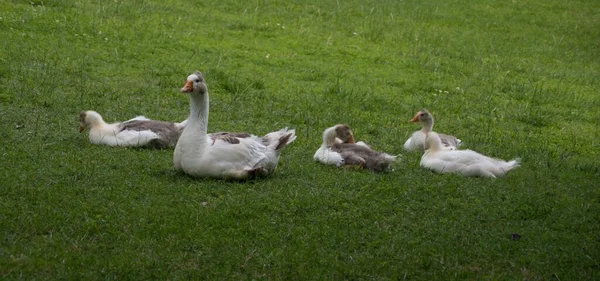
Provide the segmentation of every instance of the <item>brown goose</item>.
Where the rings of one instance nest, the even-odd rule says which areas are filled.
[[[338,166],[347,165],[352,165],[378,172],[388,169],[391,163],[395,161],[396,157],[391,155],[373,150],[363,142],[355,143],[352,132],[348,125],[340,124],[326,129],[323,134],[323,143],[319,149],[315,152],[314,157],[315,160],[328,165],[334,165]]]

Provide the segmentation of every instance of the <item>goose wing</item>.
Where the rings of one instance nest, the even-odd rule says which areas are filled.
[[[224,165],[238,166],[241,168],[252,168],[267,158],[266,152],[268,147],[263,142],[262,138],[253,135],[242,133],[222,133],[218,135],[209,135],[209,146],[207,150],[210,161]]]
[[[334,165],[339,166],[343,165],[344,161],[343,156],[339,153],[334,151],[330,148],[325,145],[322,145],[315,153],[313,157],[315,161],[317,161],[327,165]]]

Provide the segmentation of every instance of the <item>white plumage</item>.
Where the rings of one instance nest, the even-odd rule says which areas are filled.
[[[141,147],[146,146],[163,147],[174,146],[185,125],[186,127],[187,120],[180,123],[173,123],[155,120],[151,120],[143,116],[138,116],[132,119],[122,122],[111,123],[109,124],[105,122],[100,114],[95,111],[82,111],[80,114],[80,133],[89,127],[89,141],[93,144],[113,146]]]
[[[278,164],[281,150],[296,139],[295,130],[285,128],[268,134],[262,137],[243,133],[239,134],[223,133],[211,135],[207,134],[209,107],[209,99],[208,88],[203,76],[199,71],[188,76],[185,86],[180,91],[190,94],[190,114],[187,125],[177,143],[174,154],[174,167],[181,170],[190,175],[198,177],[229,178],[241,180],[270,174],[275,170]]]
[[[420,162],[421,166],[435,171],[439,173],[458,173],[467,176],[478,176],[494,178],[504,176],[510,170],[519,166],[519,158],[510,161],[506,161],[486,156],[471,150],[452,150],[444,149],[440,138],[438,134],[434,132],[428,132],[426,139],[426,144],[428,148],[423,155]]]
[[[422,151],[426,150],[425,143],[426,134],[433,130],[434,120],[432,114],[425,110],[421,110],[409,121],[419,123],[422,127],[422,129],[413,133],[409,139],[405,142],[404,147],[405,150],[410,152],[415,151]],[[446,147],[451,150],[459,148],[462,143],[462,141],[451,135],[439,134],[444,147]]]
[[[340,124],[326,129],[323,134],[323,143],[315,153],[313,157],[315,161],[328,165],[334,165],[338,166],[347,165],[354,165],[374,171],[383,171],[389,168],[392,162],[396,161],[396,156],[391,155],[373,150],[368,145],[363,142],[359,142],[355,143],[352,132],[348,126],[343,124]]]
[[[314,160],[322,163],[328,165],[333,165],[340,166],[344,165],[344,159],[341,154],[332,150],[332,146],[337,143],[354,143],[354,138],[352,133],[350,129],[347,125],[336,125],[326,129],[323,134],[323,143],[315,153],[313,157]],[[365,145],[364,142],[359,142]],[[339,138],[343,138],[343,140]]]

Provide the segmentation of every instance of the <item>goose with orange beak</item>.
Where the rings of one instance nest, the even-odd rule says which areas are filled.
[[[392,163],[396,160],[396,156],[391,155],[373,150],[363,142],[355,142],[353,134],[349,126],[344,124],[339,124],[326,129],[323,134],[323,143],[313,156],[314,160],[327,165],[332,165],[341,166],[345,165],[356,166],[378,172],[388,169]]]
[[[433,131],[434,120],[432,114],[426,110],[421,110],[409,121],[411,122],[418,123],[422,126],[421,130],[414,132],[409,139],[405,142],[404,147],[405,150],[410,152],[415,151],[423,151],[426,149],[426,145],[425,141],[427,133]],[[444,147],[450,150],[454,149],[458,149],[463,142],[459,139],[450,135],[440,134],[438,133]]]
[[[261,176],[266,176],[274,172],[278,164],[281,151],[296,139],[295,130],[286,128],[269,133],[263,136],[258,136],[246,133],[224,133],[208,134],[209,100],[208,86],[202,73],[196,72],[188,76],[181,92],[187,94],[190,100],[190,114],[188,118],[188,123],[181,136],[175,148],[173,159],[175,168],[189,175],[196,177],[227,178],[227,179],[244,180]]]

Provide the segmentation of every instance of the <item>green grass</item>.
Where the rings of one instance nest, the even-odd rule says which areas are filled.
[[[600,280],[600,145],[598,129],[600,122],[600,1],[358,1],[266,1],[14,1],[0,0],[0,145],[0,280],[154,280],[293,279],[336,280],[346,279],[423,280]],[[172,150],[127,149],[93,146],[77,131],[79,110],[97,110],[109,121],[124,120],[140,114],[156,119],[179,121],[187,117],[189,100],[178,91],[188,74],[196,70],[204,71],[211,94],[210,131],[249,131],[259,135],[288,126],[297,129],[298,140],[284,150],[278,170],[269,178],[242,183],[219,180],[193,179],[173,170]],[[496,180],[437,174],[419,167],[420,154],[404,154],[401,145],[416,127],[407,121],[421,108],[428,108],[436,118],[436,130],[460,137],[468,148],[503,159],[523,158],[523,166]],[[381,151],[405,155],[392,172],[380,174],[321,165],[311,160],[325,128],[336,123],[349,123],[357,137]]]

